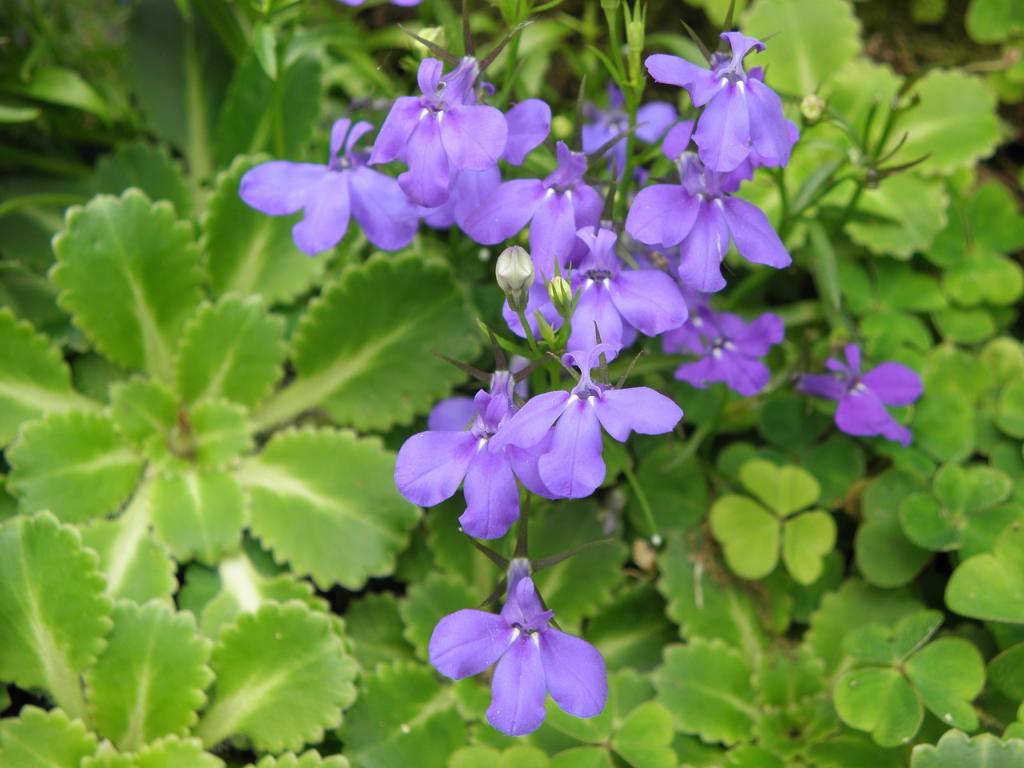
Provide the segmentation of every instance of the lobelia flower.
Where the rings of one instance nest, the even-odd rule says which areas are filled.
[[[679,277],[688,287],[704,293],[720,291],[726,285],[720,266],[732,241],[741,256],[750,262],[782,269],[792,263],[788,252],[763,212],[750,202],[732,196],[744,178],[749,178],[749,165],[742,166],[728,174],[712,172],[693,152],[682,152],[677,159],[681,180],[680,184],[657,184],[642,189],[632,203],[625,224],[628,234],[642,243],[667,247],[680,245]],[[682,124],[665,141],[666,154],[686,147],[690,125]]]
[[[572,251],[578,228],[598,225],[603,204],[599,194],[582,180],[587,167],[585,154],[570,151],[563,141],[557,143],[557,168],[544,179],[517,179],[505,182],[492,192],[466,222],[464,231],[480,244],[493,245],[513,236],[530,223],[530,251],[539,272],[547,278],[553,277],[555,259],[564,267]]]
[[[350,217],[354,217],[369,241],[383,250],[396,250],[405,246],[412,240],[417,228],[416,212],[395,180],[366,166],[368,153],[354,149],[360,138],[373,129],[369,123],[361,121],[353,125],[349,119],[339,119],[332,127],[328,165],[282,161],[272,161],[255,166],[242,177],[239,188],[240,197],[250,207],[272,216],[289,215],[303,209],[304,217],[293,229],[293,238],[298,248],[309,255],[314,255],[334,247],[346,234]]]
[[[598,364],[601,353],[611,360],[619,350],[618,346],[602,342],[587,351],[574,351],[563,356],[563,361],[580,369],[580,379],[570,392],[559,390],[538,395],[532,398],[504,424],[501,431],[492,441],[498,447],[509,446],[509,456],[521,481],[531,491],[550,498],[581,498],[591,495],[604,480],[606,470],[602,454],[601,427],[616,441],[624,442],[632,430],[641,434],[661,434],[671,431],[683,416],[682,411],[671,399],[647,387],[617,388],[592,381],[591,369]]]
[[[429,659],[441,674],[453,679],[460,679],[478,674],[497,662],[492,681],[492,699],[486,717],[492,726],[508,735],[524,735],[537,729],[544,721],[546,697],[548,693],[563,710],[577,717],[588,718],[600,714],[607,700],[607,678],[603,657],[590,643],[549,626],[553,612],[545,609],[528,574],[515,578],[510,569],[508,599],[499,615],[472,609],[464,609],[442,618],[433,631],[429,644]]]
[[[608,100],[608,109],[601,109],[592,104],[587,104],[584,109],[584,115],[589,122],[583,125],[581,134],[583,151],[588,154],[596,151],[629,128],[629,116],[624,107],[624,98],[621,90],[612,83],[607,86]],[[674,106],[666,102],[654,101],[642,105],[637,112],[637,127],[635,133],[637,139],[648,144],[654,144],[679,117]],[[613,147],[609,153],[613,176],[621,174],[626,165],[627,140],[624,136]]]
[[[466,396],[454,396],[440,401],[435,405],[428,416],[427,425],[430,431],[463,431],[469,427],[477,415],[477,407],[474,398]],[[528,395],[528,382],[524,380],[516,383],[513,376],[528,367],[530,361],[516,354],[509,362],[509,370],[497,370],[492,375],[489,389],[490,393],[509,392],[511,397],[517,397],[525,399]]]
[[[420,64],[417,77],[423,96],[398,97],[382,126],[369,161],[376,164],[402,159],[409,169],[398,177],[399,184],[413,202],[424,207],[438,207],[448,200],[452,171],[472,170],[482,171],[494,166],[505,149],[508,131],[505,117],[497,108],[476,104],[475,84],[478,74],[478,64],[473,57],[464,57],[456,68],[442,77],[442,62],[426,57]]]
[[[611,229],[587,227],[577,232],[577,238],[585,244],[588,253],[573,267],[572,286],[578,297],[572,320],[572,331],[567,343],[569,349],[588,349],[597,343],[595,324],[603,341],[618,346],[629,346],[635,338],[635,331],[654,336],[682,325],[687,318],[687,307],[679,287],[670,276],[656,269],[627,269],[615,252],[616,235]],[[506,305],[504,315],[511,328],[520,335],[524,335],[521,323]]]
[[[861,351],[855,344],[845,346],[846,363],[834,358],[827,361],[826,366],[833,374],[806,374],[800,377],[799,390],[812,395],[839,401],[834,420],[841,431],[854,436],[881,436],[906,446],[912,442],[911,431],[894,420],[884,406],[907,406],[921,397],[923,386],[920,377],[908,367],[895,362],[884,362],[866,373],[861,374]]]
[[[491,392],[479,391],[474,399],[476,415],[467,429],[467,420],[457,427],[453,421],[466,414],[456,405],[448,405],[440,416],[433,417],[434,424],[441,427],[413,435],[402,446],[397,456],[394,478],[399,491],[412,503],[426,507],[433,506],[451,497],[463,483],[467,508],[459,519],[463,529],[470,536],[487,539],[502,537],[519,517],[519,491],[511,465],[502,446],[496,444],[494,439],[512,415],[514,379],[507,371],[492,378]]]
[[[768,312],[748,323],[732,313],[716,313],[705,306],[700,308],[687,324],[683,331],[664,341],[665,352],[687,352],[701,356],[699,360],[681,365],[674,374],[676,378],[701,389],[714,382],[723,382],[731,389],[744,396],[753,396],[769,382],[770,371],[759,359],[768,353],[770,347],[781,342],[784,336],[784,328],[781,318]]]
[[[678,86],[686,89],[695,107],[704,107],[694,138],[702,161],[711,170],[724,173],[734,170],[749,158],[755,165],[780,166],[787,164],[792,148],[799,136],[797,126],[783,116],[781,98],[764,83],[764,71],[758,67],[748,73],[744,70],[743,59],[751,50],[762,51],[766,48],[761,41],[738,32],[724,32],[720,37],[730,45],[731,54],[716,52],[711,56],[710,70],[673,55],[657,54],[648,57],[645,62],[648,71],[656,82]]]

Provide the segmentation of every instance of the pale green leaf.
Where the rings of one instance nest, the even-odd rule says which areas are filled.
[[[154,479],[151,500],[152,506],[151,517],[156,533],[169,547],[179,562],[195,559],[213,565],[225,554],[238,548],[245,519],[244,498],[241,489],[233,476],[225,472],[186,470],[173,470]]]
[[[142,457],[129,447],[115,431],[113,422],[105,415],[70,412],[65,414],[54,414],[25,426],[7,454],[11,469],[9,488],[18,498],[21,512],[32,513],[47,509],[63,521],[79,522],[116,512],[137,485],[143,466]]]
[[[343,755],[335,755],[324,757],[314,750],[310,750],[300,755],[288,753],[277,756],[265,756],[259,762],[254,764],[252,768],[349,768],[349,761]]]
[[[744,486],[779,516],[784,517],[813,504],[819,499],[820,487],[814,477],[802,468],[794,466],[779,467],[767,460],[755,459],[745,463],[740,470],[740,479]]]
[[[862,195],[855,217],[846,224],[845,230],[854,242],[879,255],[887,255],[907,260],[915,253],[927,250],[936,236],[945,225],[948,197],[942,184],[937,181],[923,179],[912,174],[904,173],[888,177],[873,189],[869,189]]]
[[[196,712],[206,700],[204,691],[212,681],[212,674],[206,664],[210,651],[210,643],[198,634],[194,621],[189,614],[176,614],[165,604],[154,601],[143,606],[124,601],[114,608],[113,625],[106,647],[85,677],[89,692],[90,713],[99,733],[109,739],[122,750],[135,751],[163,736],[184,734],[197,720]]]
[[[162,599],[169,603],[178,586],[176,576],[177,565],[164,545],[157,541],[145,528],[145,519],[140,523],[134,515],[124,515],[114,520],[97,520],[82,529],[83,543],[99,555],[99,565],[107,581],[107,594],[112,598],[128,599],[141,604],[154,599]]]
[[[159,455],[164,449],[167,438],[178,419],[178,405],[171,390],[159,383],[149,379],[138,377],[127,381],[115,383],[111,388],[111,412],[118,431],[139,447],[145,447],[152,439],[161,445],[147,449],[148,456]]]
[[[17,718],[8,718],[0,721],[0,768],[79,768],[82,760],[92,755],[96,748],[96,738],[80,720],[71,720],[59,709],[47,712],[32,706],[28,706],[20,711]]]
[[[176,220],[173,206],[167,202],[152,203],[138,190],[130,190],[120,197],[96,196],[87,206],[69,209],[63,230],[52,244],[58,261],[51,278],[62,289],[58,301],[106,357],[126,368],[143,369],[163,381],[170,381],[173,374],[173,355],[185,323],[200,301],[198,255],[190,223]]]
[[[958,614],[986,620],[1016,623],[1024,623],[1024,525],[1017,523],[1009,526],[997,540],[993,552],[970,557],[958,566],[947,583],[945,597],[947,606]]]
[[[882,746],[895,747],[909,742],[917,732],[923,719],[924,711],[911,686],[897,670],[873,667],[848,672],[837,682],[834,697],[834,704],[841,719],[851,727],[871,733],[876,742]]]
[[[214,755],[204,751],[200,742],[195,739],[184,739],[174,736],[168,736],[147,745],[139,752],[131,754],[116,754],[112,749],[101,747],[98,757],[86,759],[81,768],[224,768],[224,763]]]
[[[351,589],[359,589],[370,576],[385,576],[393,570],[396,555],[405,547],[410,530],[418,520],[417,510],[400,496],[393,483],[394,457],[375,440],[357,437],[348,432],[310,429],[278,433],[257,457],[247,460],[238,476],[249,497],[252,530],[280,561],[288,561],[296,572],[310,575],[324,589],[338,582]]]
[[[924,744],[915,746],[911,757],[911,768],[1015,768],[1024,763],[1024,739],[1010,739],[1003,741],[988,733],[970,737],[960,731],[952,730],[943,735],[936,745]]]
[[[229,296],[214,305],[204,305],[190,323],[184,334],[177,363],[177,377],[178,391],[186,402],[224,398],[248,407],[254,407],[267,396],[282,373],[282,368],[287,352],[283,339],[284,323],[280,318],[268,313],[257,298]]]
[[[743,578],[759,580],[773,571],[779,559],[780,525],[778,518],[750,499],[736,495],[728,495],[718,498],[711,508],[709,520],[712,532],[717,540],[723,544],[725,559],[732,571]]]
[[[837,533],[835,521],[829,513],[821,511],[810,511],[787,521],[784,527],[783,544],[783,560],[789,573],[798,584],[809,585],[814,583],[822,573],[824,566],[824,558],[835,546]]]
[[[336,422],[362,429],[382,429],[396,423],[408,423],[414,414],[425,411],[465,375],[460,370],[433,354],[436,350],[456,359],[471,359],[477,348],[476,331],[463,295],[447,264],[411,256],[378,255],[366,263],[347,267],[338,281],[325,289],[320,298],[312,302],[293,336],[296,380],[275,395],[253,417],[261,430],[291,419],[310,408],[323,407]]]
[[[675,768],[678,762],[675,754],[670,745],[675,733],[675,728],[671,713],[664,707],[656,702],[647,702],[634,709],[625,719],[612,740],[612,749],[634,768]]]
[[[21,83],[14,79],[8,87],[27,97],[53,104],[82,110],[95,115],[105,122],[109,121],[112,116],[108,105],[99,93],[75,71],[67,68],[54,66],[43,66],[34,70],[27,82]]]
[[[251,439],[250,428],[246,418],[247,412],[243,407],[223,401],[205,401],[195,405],[188,414],[190,432],[189,441],[186,453],[202,467],[222,468],[251,447]]]

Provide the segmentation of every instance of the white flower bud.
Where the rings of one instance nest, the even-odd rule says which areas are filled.
[[[824,111],[826,105],[823,99],[816,94],[812,93],[807,95],[802,99],[800,107],[802,114],[807,121],[813,123],[820,119]]]
[[[528,252],[520,246],[512,246],[502,251],[497,260],[495,272],[498,285],[505,294],[511,308],[515,311],[523,310],[527,304],[529,290],[535,279],[534,265]]]

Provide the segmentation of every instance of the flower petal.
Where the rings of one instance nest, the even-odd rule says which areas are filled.
[[[466,473],[464,491],[467,507],[459,520],[466,534],[475,538],[492,539],[502,537],[519,517],[519,493],[515,477],[509,464],[502,452],[485,447],[477,452]]]
[[[709,101],[721,87],[717,80],[709,70],[680,57],[664,54],[654,54],[645,59],[645,65],[649,73],[656,82],[673,85],[687,89],[695,106],[700,107]]]
[[[524,575],[509,585],[508,598],[501,612],[502,618],[510,625],[516,625],[524,629],[537,631],[546,629],[553,612],[545,608],[537,594],[532,578],[528,575]]]
[[[603,656],[595,647],[582,639],[551,628],[540,635],[540,651],[544,669],[547,689],[557,704],[568,713],[581,718],[593,717],[601,713],[606,703],[608,694],[607,676]]]
[[[440,60],[430,57],[426,57],[421,62],[417,72],[417,80],[419,88],[424,95],[433,94],[437,89],[443,70],[443,64]]]
[[[420,98],[407,96],[396,99],[377,136],[368,163],[373,164],[389,162],[399,157],[405,149],[411,135],[417,126],[424,108]]]
[[[845,395],[847,388],[847,382],[842,379],[832,375],[822,374],[805,374],[799,377],[798,387],[799,391],[815,396],[833,400],[839,400]]]
[[[782,319],[773,313],[764,313],[749,323],[730,313],[717,313],[718,321],[725,335],[742,354],[759,358],[767,354],[772,346],[783,341],[785,331]]]
[[[439,121],[442,141],[448,156],[455,168],[481,171],[494,166],[505,149],[507,138],[507,127],[504,115],[494,107],[479,105],[458,105],[444,112]]]
[[[292,228],[294,242],[300,250],[309,255],[314,255],[332,248],[343,238],[348,227],[350,215],[349,173],[328,172],[308,195],[304,211],[304,218]]]
[[[500,615],[472,609],[464,609],[443,617],[436,626],[429,641],[429,660],[441,674],[453,679],[459,679],[478,674],[486,669],[499,659],[515,638],[515,631]]]
[[[723,201],[724,214],[732,237],[741,256],[750,262],[780,268],[788,267],[791,263],[791,257],[766,216],[759,208],[746,200],[730,197]]]
[[[530,250],[537,270],[547,278],[553,278],[555,259],[559,261],[560,266],[565,266],[573,249],[577,229],[573,205],[567,193],[554,193],[547,197],[536,209],[530,229]]]
[[[701,202],[692,228],[680,247],[680,262],[678,272],[683,283],[688,287],[704,293],[716,292],[725,287],[725,281],[721,273],[721,264],[729,245],[729,229],[718,203]]]
[[[538,395],[532,398],[504,424],[500,430],[491,440],[493,448],[501,448],[511,445],[526,448],[537,444],[546,436],[552,425],[563,411],[570,396],[568,392],[559,390]]]
[[[464,231],[479,243],[487,245],[496,244],[519,233],[529,222],[543,199],[545,191],[542,183],[536,179],[519,179],[501,183],[465,221],[463,227]]]
[[[572,329],[568,344],[569,349],[589,349],[597,343],[596,335],[599,330],[602,341],[621,346],[623,338],[623,326],[621,316],[612,301],[607,288],[603,284],[588,280],[590,285],[583,286],[572,318]]]
[[[412,503],[422,506],[432,506],[450,497],[455,493],[462,481],[477,449],[477,438],[470,432],[427,431],[413,435],[403,444],[396,459],[395,482],[402,495]]]
[[[865,436],[880,435],[905,445],[911,443],[911,434],[909,430],[896,422],[888,412],[880,400],[869,390],[852,390],[841,398],[835,416],[837,426],[845,433],[856,436]]]
[[[514,165],[520,165],[531,151],[542,143],[550,132],[552,115],[550,107],[547,103],[540,99],[533,98],[522,101],[510,109],[505,115],[508,133],[503,159]]]
[[[674,401],[662,394],[648,387],[633,387],[619,390],[613,389],[607,390],[596,400],[594,408],[603,428],[616,440],[624,442],[632,431],[642,434],[652,435],[670,432],[682,418],[683,412]]]
[[[910,404],[919,398],[923,390],[922,382],[918,374],[906,366],[895,362],[884,362],[862,376],[861,382],[871,390],[883,403],[893,406],[901,406]]]
[[[370,242],[383,250],[397,250],[409,244],[417,230],[418,220],[417,212],[394,178],[367,167],[357,167],[350,172],[351,200],[352,213]]]
[[[657,270],[626,270],[610,280],[609,293],[618,312],[634,327],[647,336],[654,336],[678,327],[687,320],[688,310],[678,284],[669,275]]]
[[[439,431],[462,432],[467,429],[478,413],[473,399],[465,396],[456,396],[439,401],[429,413],[427,425],[429,431]]]
[[[449,161],[442,142],[436,114],[432,113],[420,121],[410,137],[406,153],[406,159],[409,169],[398,177],[401,188],[415,204],[429,207],[439,206],[447,201],[449,186]]]
[[[694,138],[699,148],[699,157],[710,170],[725,173],[733,170],[743,162],[750,153],[750,125],[745,92],[741,83],[729,83],[709,102],[698,122]]]
[[[642,105],[637,112],[637,124],[636,135],[638,139],[647,143],[654,143],[661,137],[678,118],[678,114],[674,106],[666,102],[655,101]]]
[[[763,165],[780,166],[787,164],[794,143],[795,126],[784,117],[781,99],[772,89],[755,79],[749,79],[747,83],[751,142]]]
[[[669,248],[679,243],[690,233],[699,210],[699,202],[697,198],[686,194],[684,188],[680,185],[658,184],[642,189],[636,196],[630,207],[625,224],[626,231],[638,241],[651,245],[663,245]]]
[[[550,450],[552,435],[550,430],[545,437],[537,444],[528,448],[521,448],[512,444],[505,448],[505,453],[516,475],[523,486],[533,493],[544,498],[553,499],[557,497],[544,484],[540,477],[537,465],[540,457]]]
[[[545,719],[546,688],[545,675],[538,643],[525,634],[517,639],[501,658],[495,671],[492,683],[492,701],[487,711],[488,722],[499,731],[512,736],[524,735],[537,729]]]
[[[602,445],[600,425],[593,407],[588,401],[573,396],[555,426],[550,451],[538,460],[538,472],[544,484],[554,495],[563,498],[584,498],[591,495],[604,480],[606,469],[602,454]]]
[[[239,194],[244,203],[263,213],[270,215],[286,215],[295,213],[305,206],[309,194],[330,171],[327,166],[307,163],[296,163],[284,161],[271,161],[256,166],[245,173],[240,181]]]

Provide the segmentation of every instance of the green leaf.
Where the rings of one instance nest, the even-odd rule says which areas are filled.
[[[270,217],[248,206],[240,198],[238,192],[241,176],[267,158],[241,156],[235,159],[230,168],[217,177],[213,193],[209,201],[201,246],[213,293],[219,296],[230,293],[246,296],[255,294],[261,296],[266,304],[287,303],[305,291],[324,273],[325,259],[309,258],[294,245],[291,232],[294,222],[293,217]]]
[[[601,651],[609,671],[630,668],[643,672],[651,670],[660,663],[662,648],[676,638],[675,628],[665,618],[665,602],[650,583],[640,583],[625,588],[596,614],[588,615],[587,640]]]
[[[142,458],[126,445],[117,433],[111,420],[103,415],[72,412],[53,415],[27,425],[6,455],[12,468],[8,486],[19,498],[21,512],[32,513],[47,509],[65,522],[79,522],[115,512],[136,487],[143,468]]]
[[[789,573],[798,584],[809,585],[813,583],[822,575],[824,567],[824,557],[834,548],[836,541],[836,525],[831,515],[825,512],[815,510],[797,516],[787,521],[784,527],[783,546],[783,559]]]
[[[26,689],[41,687],[51,692],[59,705],[73,718],[85,715],[79,675],[96,657],[110,628],[110,601],[103,595],[104,581],[97,569],[95,554],[83,548],[78,530],[61,524],[48,513],[29,518],[18,517],[0,526],[0,615],[5,619],[0,625],[0,678]]]
[[[101,747],[100,754],[95,758],[85,759],[81,768],[224,768],[224,762],[213,755],[203,751],[201,743],[195,739],[184,739],[171,736],[166,737],[146,746],[137,753],[129,755],[118,755]]]
[[[132,187],[138,188],[154,201],[167,200],[173,204],[179,216],[185,217],[191,215],[192,205],[191,196],[184,179],[181,168],[163,145],[155,145],[141,140],[118,145],[114,151],[100,158],[96,166],[96,192],[117,195]]]
[[[98,555],[100,568],[107,581],[107,596],[116,599],[127,599],[141,604],[154,599],[162,599],[169,603],[178,586],[176,575],[177,566],[167,549],[148,532],[135,533],[135,520],[123,516],[114,520],[97,520],[81,530],[84,544]]]
[[[187,452],[200,466],[210,468],[223,468],[251,447],[250,429],[246,419],[246,410],[240,406],[222,401],[204,401],[193,407],[188,416],[191,438]]]
[[[948,340],[966,345],[978,344],[990,338],[998,330],[992,312],[986,308],[977,308],[965,309],[951,308],[941,312],[934,313],[932,318],[942,335]]]
[[[990,43],[1003,41],[1020,34],[1024,29],[1024,8],[1012,0],[971,0],[967,10],[966,25],[968,33],[972,39],[980,43]]]
[[[744,464],[740,471],[740,480],[746,488],[763,502],[780,517],[784,517],[813,504],[819,499],[820,488],[815,478],[802,468],[794,466],[779,467],[768,461],[756,459]]]
[[[174,208],[167,202],[152,203],[140,192],[131,189],[119,198],[103,195],[94,198],[87,206],[69,209],[64,228],[52,245],[58,261],[51,278],[62,290],[58,302],[107,357],[125,368],[144,369],[162,381],[170,381],[173,373],[173,355],[185,323],[200,301],[198,258],[190,223],[175,220]]]
[[[927,392],[915,406],[914,417],[911,427],[916,444],[934,458],[944,462],[955,462],[965,460],[973,451],[976,437],[974,414],[971,404],[960,397],[949,395],[932,395]]]
[[[603,747],[578,747],[563,751],[554,756],[549,764],[550,768],[613,768],[610,757]]]
[[[452,754],[449,764],[449,768],[548,768],[549,762],[548,756],[544,752],[533,747],[523,746],[512,747],[502,752],[488,746],[470,746],[461,748]]]
[[[969,641],[959,637],[943,637],[929,644],[912,656],[905,665],[906,673],[925,706],[944,722],[958,728],[974,731],[978,726],[978,717],[971,703],[985,687],[985,664],[978,649]]]
[[[424,581],[412,585],[400,605],[400,613],[405,626],[404,637],[416,650],[417,655],[424,660],[428,660],[428,645],[435,626],[444,616],[465,608],[475,608],[477,602],[462,581],[452,576],[430,573]]]
[[[0,306],[0,445],[7,445],[15,436],[20,424],[48,413],[59,413],[74,409],[95,410],[97,405],[73,391],[68,370],[57,348],[50,345],[46,337],[35,332],[30,324],[18,320],[8,308]]]
[[[341,710],[351,704],[355,696],[354,680],[357,665],[346,653],[327,616],[310,610],[297,601],[282,605],[264,604],[256,614],[245,614],[222,632],[213,653],[211,667],[216,675],[211,704],[203,714],[196,733],[208,747],[234,736],[246,736],[256,749],[275,752],[301,749],[303,744],[321,742],[325,728],[335,728],[341,723]]]
[[[674,768],[678,763],[675,753],[670,746],[675,732],[672,714],[660,704],[652,701],[640,705],[627,716],[612,740],[611,745],[615,752],[634,768]]]
[[[229,295],[215,305],[204,305],[191,321],[184,334],[177,362],[177,378],[178,391],[186,402],[190,403],[206,399],[224,398],[251,408],[259,404],[270,392],[282,373],[282,368],[287,352],[284,342],[284,321],[266,311],[256,297],[244,299]]]
[[[390,593],[368,593],[349,604],[345,613],[346,633],[353,646],[352,652],[364,670],[373,670],[378,664],[404,660],[412,661],[414,657],[413,649],[403,637],[403,624],[397,600]]]
[[[760,579],[773,571],[779,559],[780,525],[777,518],[758,504],[745,497],[736,495],[727,495],[717,499],[711,508],[709,520],[713,536],[724,545],[724,555],[730,569],[739,576],[749,579]],[[750,466],[753,462],[748,462],[744,467]]]
[[[720,641],[695,638],[686,646],[670,646],[664,651],[665,665],[654,673],[653,681],[658,691],[658,701],[671,711],[682,732],[696,734],[706,741],[718,741],[730,745],[751,739],[758,713],[752,704],[751,669],[743,654]]]
[[[769,85],[780,91],[802,96],[813,93],[846,63],[856,57],[861,48],[858,22],[849,3],[838,0],[761,0],[743,17],[743,28],[746,33],[762,39],[772,38],[764,53],[751,59],[750,64],[767,67]],[[828,40],[829,45],[820,45],[820,40]]]
[[[823,443],[811,448],[802,460],[805,468],[815,477],[821,488],[820,505],[833,508],[841,504],[852,486],[865,474],[866,461],[863,449],[854,440],[839,434],[830,437]]]
[[[924,744],[915,746],[911,758],[911,768],[1013,768],[1024,761],[1024,739],[1010,739],[1002,742],[991,734],[981,734],[970,738],[962,732],[953,730],[943,735],[936,745]]]
[[[836,710],[842,720],[851,727],[871,733],[875,741],[881,746],[894,747],[907,743],[918,732],[925,712],[909,684],[897,670],[873,667],[852,671],[842,676],[836,685],[834,700]]]
[[[1008,383],[999,394],[995,417],[995,423],[1002,431],[1011,436],[1020,439],[1024,438],[1024,379],[1018,379]]]
[[[288,753],[276,757],[272,756],[263,757],[253,768],[349,768],[349,761],[343,755],[335,755],[324,757],[314,750],[310,750],[300,755]]]
[[[166,387],[152,380],[138,377],[127,381],[115,383],[111,389],[111,412],[118,430],[138,447],[145,447],[151,440],[160,445],[151,445],[147,453],[151,458],[162,454],[166,449],[165,445],[168,435],[178,420],[178,404],[172,392]]]
[[[447,768],[449,756],[467,742],[465,723],[455,709],[450,689],[442,686],[430,668],[404,663],[397,663],[389,667],[379,666],[374,674],[363,676],[359,698],[347,715],[341,734],[349,757],[361,768],[389,768],[393,766],[414,765],[418,768]]]
[[[856,629],[848,634],[844,641],[844,650],[859,661],[872,664],[889,665],[898,663],[921,648],[934,634],[942,624],[942,614],[936,611],[922,610],[907,615],[892,627],[876,624],[870,624]]]
[[[876,586],[890,588],[904,585],[912,581],[932,556],[913,544],[904,533],[898,511],[908,498],[922,487],[921,482],[910,474],[897,470],[890,470],[881,474],[868,485],[862,497],[862,513],[864,520],[858,528],[854,540],[856,563],[866,579]]]
[[[173,470],[154,479],[151,500],[152,506],[151,517],[156,533],[169,547],[178,561],[185,562],[194,558],[213,566],[224,554],[238,548],[245,519],[244,498],[238,483],[232,475],[221,472],[206,472],[187,469],[178,471]]]
[[[71,720],[59,709],[47,712],[32,706],[27,706],[20,711],[17,718],[7,718],[0,721],[0,768],[78,768],[82,760],[94,754],[97,740],[80,720]]]
[[[1024,525],[1016,523],[1010,525],[998,538],[993,552],[970,557],[956,568],[946,586],[945,601],[950,610],[962,615],[985,620],[1015,623],[1024,623]]]
[[[1020,642],[1004,650],[989,661],[987,671],[988,677],[994,687],[1012,700],[1024,702],[1024,642]]]
[[[393,485],[394,458],[374,439],[357,437],[351,432],[305,429],[278,432],[259,455],[246,461],[237,477],[248,492],[252,530],[276,557],[291,564],[296,572],[310,575],[323,589],[338,582],[351,589],[360,589],[370,576],[384,576],[393,572],[396,554],[405,548],[410,530],[418,520],[417,510],[402,498]]]
[[[337,282],[325,289],[320,298],[312,302],[294,334],[295,381],[276,395],[254,416],[260,430],[284,422],[311,408],[322,406],[336,422],[362,429],[384,429],[396,423],[408,423],[414,414],[426,410],[464,377],[461,371],[433,354],[442,339],[445,354],[456,359],[472,359],[477,347],[472,317],[448,265],[411,256],[399,257],[378,255],[364,264],[347,267]]]
[[[141,606],[123,601],[115,607],[113,614],[114,625],[106,647],[86,676],[92,717],[99,732],[124,751],[135,751],[163,736],[184,734],[197,720],[196,712],[206,700],[204,690],[212,681],[212,674],[206,664],[210,651],[210,643],[198,634],[194,621],[189,614],[176,614],[165,604],[154,602]]]
[[[969,307],[984,303],[996,305],[1011,305],[1019,299],[1024,288],[1024,271],[1012,260],[998,254],[986,252],[976,252],[968,255],[943,273],[943,290],[950,299],[960,305]]]
[[[891,162],[897,164],[929,156],[915,169],[926,174],[947,174],[970,166],[980,159],[991,155],[1000,141],[1001,135],[996,110],[996,99],[983,81],[960,71],[935,69],[928,73],[915,84],[907,96],[920,99],[917,105],[902,115],[895,125],[894,136],[907,132],[907,140]]]
[[[56,105],[69,107],[88,112],[95,115],[105,122],[109,122],[112,116],[108,106],[98,92],[75,71],[63,67],[45,66],[34,70],[28,82],[14,85],[14,90],[24,96]]]
[[[908,260],[914,253],[927,250],[946,222],[946,209],[949,201],[943,185],[939,182],[904,173],[885,178],[877,187],[865,191],[858,205],[856,216],[846,224],[845,229],[853,241],[877,255],[887,255]]]

